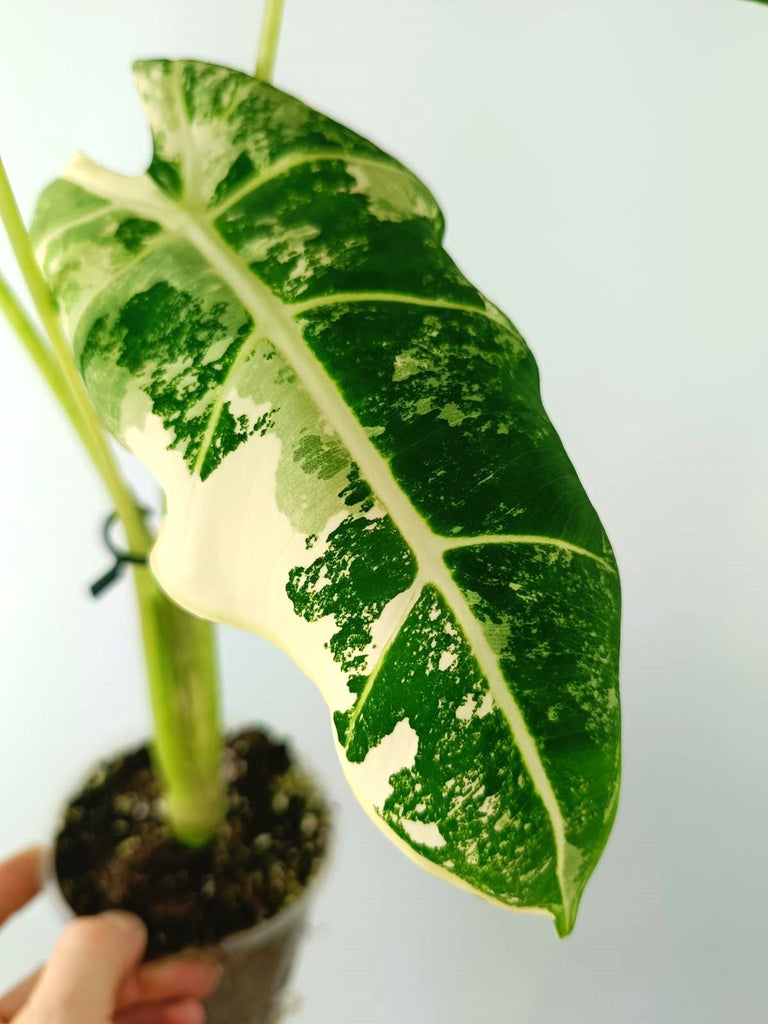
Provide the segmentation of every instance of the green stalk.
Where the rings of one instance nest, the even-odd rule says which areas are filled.
[[[87,425],[83,420],[64,379],[61,370],[47,345],[29,318],[21,303],[0,272],[0,309],[6,317],[11,327],[27,350],[41,374],[69,419],[94,463],[98,464],[98,454]]]
[[[64,383],[83,428],[88,434],[90,442],[87,448],[114,501],[119,516],[123,523],[130,548],[137,554],[147,554],[152,540],[144,525],[141,514],[121,478],[96,413],[76,368],[71,351],[60,324],[49,290],[36,261],[28,232],[24,224],[1,159],[0,160],[0,214],[23,277],[50,343]]]
[[[166,813],[175,835],[188,845],[202,845],[211,838],[223,820],[225,809],[221,757],[222,744],[218,699],[219,686],[213,628],[210,623],[190,615],[167,597],[147,568],[137,567],[135,577],[155,730],[154,759],[165,785]]]
[[[176,837],[195,846],[208,840],[222,821],[225,807],[221,769],[221,732],[218,704],[218,679],[212,626],[184,612],[161,591],[148,568],[139,565],[133,568],[155,730],[153,757],[165,788],[168,818]],[[142,515],[121,476],[95,410],[81,380],[46,283],[36,261],[30,239],[0,159],[0,214],[20,269],[51,345],[44,342],[4,279],[0,277],[0,306],[74,427],[113,501],[132,553],[147,556],[153,542]]]
[[[257,79],[268,83],[272,80],[280,32],[284,4],[284,0],[266,0],[259,43],[257,63],[255,73]]]

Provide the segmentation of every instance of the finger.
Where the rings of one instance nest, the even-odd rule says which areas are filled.
[[[116,1006],[118,1010],[140,1003],[153,1003],[181,999],[187,997],[199,1000],[207,998],[213,992],[220,977],[221,967],[211,959],[174,958],[153,963],[142,967],[124,982],[118,994]]]
[[[174,1003],[158,1004],[148,1004],[123,1011],[115,1019],[115,1024],[205,1024],[205,1012],[201,1003],[193,999],[185,999]]]
[[[27,1001],[41,974],[41,970],[38,970],[3,996],[0,1000],[0,1022],[11,1020]]]
[[[32,1020],[56,1020],[58,1024],[83,1024],[87,1021],[110,1019],[114,1012],[117,994],[122,983],[138,965],[146,947],[146,928],[136,916],[123,912],[111,911],[92,917],[81,917],[72,922],[63,932],[27,1006]]]
[[[43,851],[38,848],[31,848],[15,855],[0,865],[0,925],[32,899],[39,892],[41,885]]]

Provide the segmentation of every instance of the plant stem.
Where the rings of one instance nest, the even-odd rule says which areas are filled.
[[[27,229],[24,224],[2,162],[0,159],[0,213],[20,269],[44,328],[48,336],[65,385],[83,426],[91,440],[87,447],[109,491],[125,530],[129,546],[136,554],[145,554],[149,551],[151,539],[138,510],[119,473],[96,413],[79,375],[68,343],[64,336],[49,290],[36,261]]]
[[[167,597],[146,568],[137,568],[135,578],[148,672],[150,696],[155,728],[154,758],[165,784],[167,816],[177,838],[190,845],[202,845],[213,835],[223,818],[225,810],[221,757],[222,744],[218,700],[218,680],[213,628],[211,624],[187,613]]]
[[[165,787],[168,818],[177,838],[194,846],[207,842],[221,822],[225,808],[221,767],[221,733],[218,704],[218,679],[212,626],[182,610],[161,591],[149,569],[141,565],[133,567],[155,730],[153,757]],[[0,159],[0,214],[25,281],[50,342],[50,348],[38,333],[17,298],[0,275],[0,306],[75,428],[113,500],[132,553],[147,555],[153,542],[142,515],[121,476],[94,407],[81,380],[46,283],[35,258],[30,238]]]
[[[266,0],[261,30],[255,76],[258,80],[269,83],[272,79],[279,39],[284,0]]]
[[[0,309],[7,318],[11,327],[24,345],[52,392],[63,409],[94,462],[98,463],[98,454],[94,445],[87,425],[83,420],[70,392],[59,367],[46,343],[30,320],[19,299],[13,292],[5,278],[0,273]]]

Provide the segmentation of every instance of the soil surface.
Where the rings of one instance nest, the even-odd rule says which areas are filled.
[[[250,927],[276,913],[299,896],[323,859],[329,835],[329,812],[310,779],[293,765],[288,747],[255,728],[235,735],[226,742],[224,768],[228,786],[227,820],[211,842],[202,848],[188,848],[174,839],[162,815],[162,795],[145,746],[100,766],[69,805],[55,847],[55,867],[62,893],[76,914],[92,914],[121,907],[142,917],[149,930],[148,959],[190,948],[214,945],[225,936]]]

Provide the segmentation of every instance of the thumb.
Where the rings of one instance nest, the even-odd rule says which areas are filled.
[[[146,930],[142,922],[134,915],[118,911],[112,911],[93,917],[78,918],[67,927],[60,938],[21,1019],[26,1024],[55,1020],[61,1024],[100,1024],[112,1020],[118,990],[124,980],[139,964],[146,947]]]

